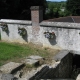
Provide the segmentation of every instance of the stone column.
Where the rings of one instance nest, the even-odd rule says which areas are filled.
[[[32,40],[30,41],[35,42],[37,42],[35,43],[39,42],[39,36],[40,28],[39,24],[43,19],[43,10],[41,6],[32,6],[31,9],[31,13],[32,25]]]

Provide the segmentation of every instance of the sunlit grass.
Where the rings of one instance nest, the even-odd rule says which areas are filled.
[[[46,50],[43,48],[32,46],[34,45],[24,44],[12,43],[0,42],[0,66],[7,62],[11,61],[15,61],[18,62],[22,60],[24,58],[30,55],[39,55],[43,57],[47,57],[50,56],[50,51]],[[55,54],[57,51],[54,51]]]

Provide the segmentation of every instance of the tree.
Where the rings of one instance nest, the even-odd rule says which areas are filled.
[[[66,8],[69,12],[71,15],[77,15],[75,16],[80,15],[80,0],[67,0],[66,7]]]
[[[3,18],[13,19],[22,19],[23,20],[30,19],[31,16],[30,13],[31,12],[30,9],[31,6],[43,6],[44,10],[44,14],[45,13],[45,9],[47,4],[46,1],[47,0],[37,0],[39,1],[33,0],[0,0],[0,4],[5,4],[3,5],[5,6],[1,5],[3,6],[0,5],[0,16],[1,14],[0,18],[1,18],[5,17]],[[7,14],[8,15],[6,15],[6,14]],[[2,15],[3,15],[3,16],[2,16]],[[4,15],[5,15],[5,16],[4,16]]]
[[[0,18],[4,18],[2,19],[7,18],[8,18],[9,15],[7,9],[8,11],[8,6],[5,2],[4,0],[0,0]]]
[[[54,18],[63,17],[67,15],[66,12],[65,8],[66,4],[67,3],[63,1],[59,2],[52,2],[48,1],[47,4],[48,2],[48,6],[46,15],[47,19]],[[61,10],[64,9],[64,11]]]

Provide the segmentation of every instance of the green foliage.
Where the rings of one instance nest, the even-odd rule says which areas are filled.
[[[47,18],[56,18],[66,16],[65,10],[66,12],[65,8],[66,6],[66,2],[48,2],[48,12],[46,14]],[[64,11],[60,10],[63,9],[64,9]]]
[[[80,0],[67,0],[66,7],[66,8],[69,12],[70,15],[76,15],[74,16],[80,15]]]
[[[1,27],[3,31],[8,31],[8,25],[5,23],[1,23],[1,26],[3,27]]]
[[[18,33],[22,36],[28,35],[27,34],[27,32],[25,28],[22,28],[18,27]]]
[[[1,18],[5,18],[8,19],[6,18],[11,19],[24,19],[22,20],[30,19],[31,18],[31,14],[30,7],[33,6],[43,6],[44,10],[44,14],[45,13],[45,9],[47,5],[47,4],[46,0],[36,0],[38,1],[34,0],[7,0],[3,1],[5,0],[0,0],[0,20]]]

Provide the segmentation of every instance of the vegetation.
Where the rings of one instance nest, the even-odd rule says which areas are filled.
[[[5,63],[9,62],[10,61],[16,61],[20,62],[22,60],[26,57],[30,55],[39,55],[43,57],[49,57],[53,55],[59,51],[57,50],[52,50],[48,48],[45,49],[35,45],[31,44],[22,44],[14,43],[10,43],[0,42],[0,66],[4,64]]]
[[[74,16],[80,15],[80,3],[79,5],[80,1],[80,0],[68,0],[65,2],[66,1],[56,2],[52,2],[44,0],[37,0],[39,1],[33,0],[0,0],[0,19],[5,19],[3,18],[7,19],[11,19],[26,20],[30,20],[31,18],[31,14],[30,7],[34,5],[35,6],[43,6],[44,13],[43,11],[44,15],[44,19],[56,18],[61,17],[73,15],[73,16],[76,15]]]
[[[66,8],[68,11],[68,13],[74,16],[75,15],[76,16],[80,15],[80,0],[67,0]]]
[[[0,41],[1,39],[1,31],[0,33]]]
[[[70,11],[68,11],[69,8],[71,10],[73,8],[71,8],[73,5],[69,7],[68,5],[70,4],[69,1],[71,0],[67,0],[67,6],[66,4],[66,2],[65,1],[59,2],[52,2],[44,0],[37,0],[39,1],[33,0],[0,0],[0,19],[11,19],[26,20],[30,20],[31,18],[31,14],[30,7],[34,5],[35,6],[43,6],[43,11],[44,9],[43,15],[44,13],[44,19],[48,19],[53,18],[63,17],[69,15],[70,15]],[[67,8],[67,9],[66,11],[66,6]],[[72,13],[74,13],[73,11]]]
[[[46,1],[47,0],[37,0],[39,1],[33,0],[0,0],[0,19],[4,19],[2,18],[9,19],[17,19],[26,20],[27,18],[27,20],[31,18],[30,14],[31,10],[30,12],[30,7],[34,5],[35,6],[43,6],[44,10],[44,14],[45,13],[45,9],[47,4]]]
[[[46,17],[49,18],[56,18],[60,17],[67,16],[66,11],[66,7],[65,9],[66,5],[66,2],[62,1],[63,2],[52,2],[48,1],[48,3],[47,1],[48,5],[46,13]]]

